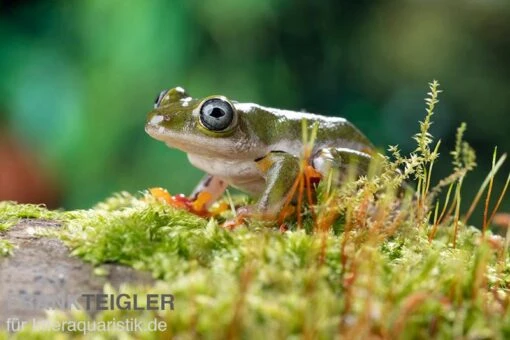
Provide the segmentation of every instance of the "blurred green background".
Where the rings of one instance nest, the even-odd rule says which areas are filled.
[[[450,172],[450,155],[456,127],[462,120],[468,123],[467,139],[477,151],[479,168],[466,182],[467,197],[472,195],[490,167],[493,148],[496,144],[501,152],[510,150],[510,32],[510,0],[435,1],[404,0],[384,1],[239,0],[145,1],[91,0],[85,1],[0,1],[0,105],[3,124],[37,156],[61,189],[60,205],[66,208],[86,208],[116,191],[125,190],[133,192],[153,186],[164,186],[173,193],[190,191],[202,174],[187,163],[186,155],[150,138],[144,132],[144,119],[160,90],[180,85],[195,97],[217,94],[268,106],[344,116],[361,128],[382,150],[389,144],[398,144],[405,152],[414,149],[412,138],[425,111],[423,101],[429,80],[438,79],[444,90],[432,130],[434,136],[443,140],[442,156],[435,173],[437,178]],[[507,164],[495,188],[498,194],[509,168]],[[510,202],[506,199],[504,209],[510,210]]]

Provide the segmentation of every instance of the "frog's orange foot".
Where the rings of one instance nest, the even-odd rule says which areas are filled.
[[[275,221],[277,220],[279,216],[278,213],[273,213],[269,212],[261,211],[254,205],[247,205],[249,206],[244,206],[237,209],[237,212],[238,216],[242,216],[245,218],[253,218],[259,220],[268,222]]]
[[[210,217],[211,215],[205,207],[206,202],[210,199],[210,194],[204,192],[204,193],[199,194],[196,200],[191,200],[183,194],[171,195],[166,189],[160,188],[150,188],[149,191],[152,196],[159,200],[164,202],[170,206],[178,209],[182,209],[201,217]]]
[[[231,231],[245,224],[245,218],[243,217],[237,216],[237,217],[231,220],[229,220],[225,221],[222,225],[222,228],[226,229],[230,231]]]
[[[222,227],[226,229],[231,231],[240,226],[245,225],[246,219],[253,217],[257,217],[256,216],[255,210],[253,206],[244,206],[246,207],[241,207],[237,209],[235,218],[230,220],[225,221],[222,225]]]
[[[289,228],[287,224],[286,223],[282,223],[279,227],[279,229],[280,233],[284,233],[289,230]]]

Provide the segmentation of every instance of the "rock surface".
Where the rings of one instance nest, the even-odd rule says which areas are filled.
[[[59,223],[40,220],[24,220],[11,228],[0,236],[12,242],[16,248],[11,256],[0,257],[0,329],[5,328],[8,318],[17,319],[21,321],[30,321],[34,319],[45,318],[45,309],[69,309],[71,304],[75,302],[77,297],[83,294],[95,294],[102,293],[104,284],[108,282],[116,289],[121,283],[142,284],[153,283],[150,273],[140,272],[128,267],[113,264],[103,265],[107,272],[106,276],[98,276],[94,274],[94,267],[78,258],[70,256],[69,250],[60,240],[44,237],[35,236],[32,232],[34,227],[43,228],[60,228]],[[82,303],[79,298],[77,302]]]

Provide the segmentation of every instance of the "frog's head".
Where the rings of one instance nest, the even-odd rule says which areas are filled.
[[[238,152],[246,149],[249,139],[241,127],[239,113],[232,102],[223,96],[212,96],[201,99],[195,99],[189,96],[183,88],[177,87],[172,89],[162,91],[155,100],[154,108],[148,115],[145,129],[147,133],[155,139],[163,141],[169,146],[177,148],[189,153],[195,153],[214,156],[221,155],[230,155],[234,152]]]

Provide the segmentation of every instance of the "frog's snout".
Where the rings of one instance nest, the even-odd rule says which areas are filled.
[[[147,125],[151,125],[155,127],[159,126],[162,121],[170,119],[168,118],[170,117],[166,117],[160,114],[156,111],[153,111],[149,113],[147,119]]]
[[[164,121],[168,121],[169,117],[162,115],[156,111],[152,111],[148,113],[145,128],[145,130],[148,134],[153,135],[155,134],[162,129],[162,127],[161,123]]]

